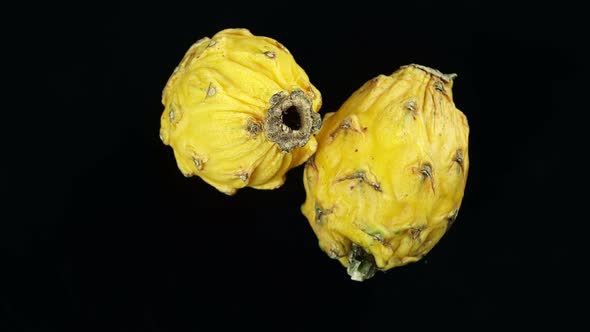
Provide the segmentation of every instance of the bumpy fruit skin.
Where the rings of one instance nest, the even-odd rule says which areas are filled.
[[[205,37],[192,45],[168,81],[163,91],[162,102],[165,108],[161,118],[160,136],[163,143],[172,147],[179,169],[187,177],[196,175],[222,192],[231,195],[241,188],[248,186],[259,189],[273,189],[281,186],[285,180],[285,173],[290,169],[303,163],[315,152],[317,144],[313,133],[319,129],[321,122],[318,112],[321,106],[321,93],[311,84],[307,75],[284,46],[270,38],[252,35],[247,29],[228,29],[219,32],[210,39]],[[291,128],[282,123],[283,115],[290,108],[299,115],[300,128]]]
[[[347,267],[352,279],[361,281],[371,277],[377,269],[383,271],[418,260],[429,252],[455,220],[463,198],[469,165],[468,154],[468,139],[469,129],[466,116],[454,106],[451,89],[455,75],[445,75],[436,70],[418,65],[408,65],[401,68],[390,76],[381,75],[367,82],[347,100],[337,112],[327,114],[319,134],[317,153],[305,164],[304,181],[307,197],[302,209],[319,240],[320,247],[331,257],[338,260]]]

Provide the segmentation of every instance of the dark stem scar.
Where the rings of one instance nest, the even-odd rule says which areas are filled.
[[[336,180],[336,182],[340,182],[350,180],[354,180],[358,179],[362,183],[364,183],[368,185],[376,191],[378,192],[382,192],[380,185],[378,182],[371,182],[366,176],[366,175],[365,171],[357,171],[352,174]]]
[[[287,109],[283,111],[283,124],[287,126],[289,128],[293,130],[297,130],[300,129],[300,125],[301,121],[299,117],[299,113],[297,112],[296,108],[292,106]]]
[[[312,102],[311,98],[298,88],[289,95],[285,90],[275,94],[270,98],[270,107],[267,112],[267,117],[265,123],[265,134],[268,139],[276,144],[285,152],[289,152],[297,147],[302,147],[306,145],[310,138],[312,133],[318,131],[321,126],[321,118],[319,114],[313,111]],[[283,114],[293,108],[299,116],[299,125],[297,129],[291,128],[284,123]]]

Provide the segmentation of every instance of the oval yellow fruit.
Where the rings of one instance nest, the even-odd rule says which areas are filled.
[[[310,82],[308,76],[285,47],[274,39],[252,35],[247,29],[226,29],[209,38],[203,38],[192,45],[168,81],[163,91],[162,102],[165,108],[161,117],[160,137],[163,143],[172,147],[178,167],[185,176],[198,176],[221,192],[232,195],[239,189],[247,186],[259,189],[272,189],[282,186],[288,170],[303,163],[315,152],[317,144],[313,134],[322,126],[319,111],[322,102],[320,93]]]
[[[367,82],[346,101],[337,112],[326,114],[322,128],[317,136],[318,148],[315,154],[306,164],[304,172],[304,183],[307,195],[302,210],[318,238],[320,247],[331,257],[338,260],[346,267],[352,279],[360,281],[372,277],[376,270],[384,271],[418,260],[429,252],[455,220],[463,198],[469,165],[468,152],[469,127],[465,115],[455,107],[451,90],[455,74],[445,75],[436,70],[420,65],[410,65],[402,67],[390,76],[381,75]]]

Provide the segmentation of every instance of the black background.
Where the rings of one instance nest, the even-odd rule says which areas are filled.
[[[509,4],[451,6],[440,2],[423,2],[414,6],[367,2],[351,7],[334,3],[325,11],[312,2],[234,5],[202,1],[189,6],[161,4],[107,8],[52,8],[32,27],[41,34],[33,41],[37,50],[38,87],[51,95],[37,120],[42,124],[44,137],[36,142],[34,159],[45,164],[42,171],[31,165],[35,189],[18,191],[28,202],[19,217],[5,219],[1,235],[3,266],[1,321],[8,331],[95,331],[174,331],[235,329],[306,330],[393,330],[406,326],[417,328],[428,326],[455,327],[463,325],[478,329],[489,324],[568,324],[580,319],[582,290],[577,257],[582,251],[579,236],[586,220],[575,213],[584,197],[581,181],[586,177],[578,125],[582,122],[587,86],[579,47],[584,41],[578,9],[561,4],[560,8]],[[275,191],[240,190],[234,197],[225,196],[197,178],[184,178],[177,168],[171,149],[158,139],[161,91],[172,71],[193,42],[228,27],[247,27],[255,34],[275,38],[288,47],[323,96],[322,114],[337,110],[341,103],[367,80],[381,73],[388,74],[407,63],[418,63],[458,74],[453,90],[455,103],[469,119],[471,166],[464,201],[456,224],[423,261],[379,274],[364,283],[350,281],[344,268],[321,252],[311,229],[299,209],[305,198],[301,167],[289,171],[287,184]]]

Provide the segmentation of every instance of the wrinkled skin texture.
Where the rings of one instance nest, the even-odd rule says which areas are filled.
[[[288,170],[305,162],[315,151],[317,144],[312,131],[319,128],[318,122],[308,136],[284,149],[267,137],[267,122],[268,112],[272,107],[271,98],[275,95],[287,96],[299,92],[298,98],[309,105],[309,113],[319,122],[318,112],[321,106],[321,96],[318,90],[311,84],[307,75],[284,46],[271,38],[255,36],[245,29],[227,29],[218,33],[210,39],[205,37],[192,45],[170,78],[163,92],[162,101],[165,108],[161,117],[160,136],[164,144],[171,146],[179,169],[186,176],[198,176],[221,192],[231,195],[241,188],[248,186],[259,189],[273,189],[281,186],[285,180],[285,174]]]
[[[319,240],[320,247],[329,255],[347,267],[352,279],[361,281],[371,277],[375,270],[386,270],[418,260],[429,252],[455,220],[463,198],[469,164],[468,155],[468,124],[465,115],[455,107],[452,97],[452,75],[445,75],[437,71],[417,65],[403,66],[389,77],[381,75],[367,82],[347,100],[337,112],[326,115],[321,131],[317,136],[318,146],[317,153],[305,164],[304,181],[307,197],[302,209]]]

